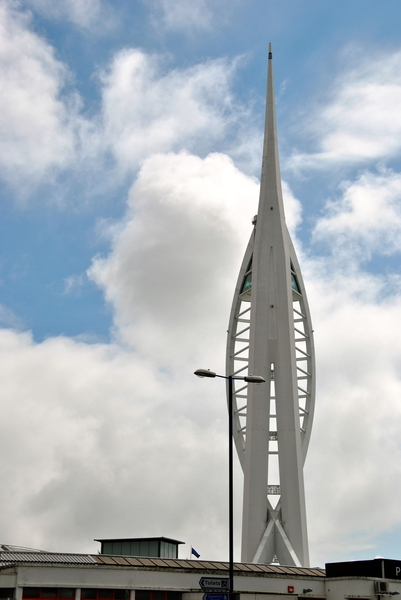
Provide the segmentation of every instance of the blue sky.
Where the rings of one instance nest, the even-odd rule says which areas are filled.
[[[278,129],[287,220],[297,247],[310,302],[316,337],[318,384],[316,418],[305,472],[311,563],[380,556],[399,558],[401,455],[399,432],[401,428],[401,345],[398,333],[401,304],[400,254],[401,246],[401,51],[399,2],[288,0],[284,2],[231,0],[57,0],[0,1],[0,196],[0,331],[2,420],[0,424],[1,542],[53,550],[96,551],[95,537],[163,535],[181,539],[196,548],[203,558],[225,558],[227,551],[226,508],[226,416],[223,389],[215,382],[200,382],[192,376],[197,367],[223,371],[226,328],[234,285],[257,205],[261,155],[268,43],[273,43]],[[241,473],[236,475],[236,530],[240,531]]]

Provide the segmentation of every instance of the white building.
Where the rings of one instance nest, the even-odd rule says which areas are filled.
[[[223,562],[152,557],[137,557],[125,555],[52,553],[0,545],[0,599],[20,600],[229,600],[225,589],[228,573],[228,564]],[[401,561],[381,559],[327,564],[326,569],[246,563],[235,563],[234,590],[239,600],[275,600],[308,598],[333,600],[354,599],[365,600],[401,594]]]

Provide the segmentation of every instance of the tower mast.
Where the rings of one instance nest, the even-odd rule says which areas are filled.
[[[267,383],[263,386],[236,386],[234,392],[234,436],[237,450],[244,474],[242,549],[242,561],[269,563],[277,560],[282,565],[309,566],[303,470],[313,416],[315,389],[315,370],[313,336],[310,315],[301,273],[296,255],[285,221],[278,152],[273,80],[272,49],[269,45],[268,77],[264,143],[258,213],[238,278],[229,323],[227,351],[227,374],[257,373],[265,378]]]

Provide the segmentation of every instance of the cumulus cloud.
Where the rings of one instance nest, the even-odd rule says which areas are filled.
[[[122,225],[113,229],[113,248],[109,256],[95,260],[89,274],[102,287],[115,312],[115,343],[99,344],[59,337],[35,344],[30,335],[0,329],[0,355],[6,356],[0,390],[4,403],[0,440],[0,475],[10,483],[0,494],[8,524],[2,523],[3,539],[49,550],[94,550],[92,538],[120,535],[169,535],[195,545],[200,552],[215,560],[227,554],[226,488],[227,418],[223,382],[202,382],[193,376],[194,369],[204,366],[224,370],[224,342],[233,284],[252,225],[258,193],[257,182],[238,171],[228,157],[217,153],[203,159],[184,153],[152,156],[145,162],[130,193],[127,217]],[[239,513],[241,477],[237,477],[236,506]]]
[[[135,174],[142,161],[154,153],[183,149],[204,154],[206,149],[223,144],[230,126],[235,122],[242,123],[236,138],[238,143],[228,142],[239,149],[247,118],[247,110],[234,101],[231,85],[238,61],[211,60],[183,69],[170,67],[165,56],[148,54],[138,49],[126,49],[117,53],[99,73],[100,106],[90,119],[83,115],[83,102],[74,87],[73,77],[66,66],[56,56],[53,47],[35,32],[30,14],[7,0],[0,3],[0,78],[3,90],[0,106],[0,126],[3,134],[0,143],[0,177],[15,188],[17,194],[27,196],[41,184],[50,185],[62,180],[64,184],[54,188],[53,198],[59,198],[73,182],[66,174],[73,171],[75,180],[80,182],[81,197],[89,187],[93,193],[121,184],[121,176]],[[57,13],[75,5],[89,14],[92,4],[62,2],[52,6]],[[50,5],[44,0],[32,0],[36,8],[51,11]],[[251,137],[247,130],[247,144]]]
[[[31,182],[37,182],[70,164],[73,160],[75,141],[74,133],[77,104],[77,97],[71,96],[67,99],[61,94],[69,76],[67,68],[55,58],[53,48],[30,29],[29,15],[18,11],[8,1],[4,0],[0,3],[0,78],[2,82],[2,93],[0,103],[0,126],[2,133],[0,144],[0,163],[1,175],[5,180],[20,184],[25,179]]]
[[[378,543],[378,535],[400,525],[398,502],[401,458],[397,432],[401,425],[401,410],[399,402],[401,391],[401,345],[397,327],[401,306],[401,290],[399,276],[388,268],[377,274],[365,270],[366,260],[376,256],[392,256],[400,251],[400,174],[383,168],[378,172],[362,172],[355,180],[345,182],[339,187],[342,193],[339,199],[328,202],[316,224],[312,239],[325,244],[328,251],[324,259],[303,255],[304,275],[310,299],[315,331],[318,383],[315,422],[306,470],[312,557],[322,556],[327,560],[350,559],[365,553],[366,558],[382,552]]]
[[[103,29],[110,28],[116,20],[108,3],[103,0],[57,0],[57,2],[50,0],[26,0],[26,4],[36,11],[49,18],[60,20],[64,19],[68,20],[82,28],[88,28],[92,29],[96,24],[96,31],[99,32],[99,26]]]
[[[294,154],[290,162],[294,168],[325,168],[334,164],[355,164],[393,157],[401,150],[401,119],[398,107],[401,102],[401,53],[397,51],[389,54],[382,55],[376,58],[369,53],[357,58],[350,52],[350,58],[346,62],[349,70],[340,72],[334,80],[330,90],[325,96],[325,101],[313,109],[313,120],[303,122],[304,132],[311,136],[320,148],[318,152],[310,153],[300,152]],[[353,60],[357,61],[357,65],[349,64]]]
[[[3,508],[2,539],[16,544],[27,543],[31,546],[53,550],[97,551],[92,538],[101,536],[167,535],[206,544],[209,526],[213,528],[217,551],[224,552],[225,541],[224,508],[225,454],[226,432],[222,425],[226,417],[224,403],[217,401],[217,388],[206,391],[196,381],[187,364],[173,377],[157,369],[156,365],[143,360],[136,354],[113,345],[87,344],[64,338],[52,338],[36,345],[29,335],[0,329],[0,353],[3,365],[3,375],[0,382],[2,402],[0,472],[3,483],[0,493]]]
[[[356,180],[344,182],[341,187],[342,195],[338,200],[327,202],[325,216],[319,219],[314,231],[314,239],[336,245],[336,251],[348,257],[355,254],[360,258],[370,258],[373,252],[380,255],[387,255],[401,251],[401,174],[384,168],[378,173],[367,171],[361,174]]]
[[[102,118],[106,142],[110,148],[118,164],[122,169],[131,170],[137,168],[139,162],[151,154],[184,148],[190,151],[196,145],[199,152],[203,142],[221,139],[227,127],[236,116],[232,106],[233,100],[230,90],[230,84],[235,65],[219,59],[185,69],[173,69],[166,71],[163,67],[161,57],[147,55],[138,49],[128,49],[117,54],[108,70],[104,71],[101,77],[103,88]]]
[[[203,159],[184,152],[177,154],[155,155],[145,162],[130,193],[128,214],[125,228],[114,240],[113,249],[108,258],[96,258],[88,274],[104,289],[106,298],[114,306],[117,327],[132,344],[138,344],[143,352],[164,364],[181,363],[183,352],[200,360],[206,338],[214,339],[217,332],[224,334],[224,325],[227,321],[231,288],[241,261],[241,247],[251,232],[251,220],[256,210],[258,187],[257,182],[238,171],[226,155],[212,154]],[[170,339],[168,346],[160,345],[160,339]],[[242,219],[245,206],[249,216],[247,220]],[[214,344],[208,344],[211,353]],[[160,317],[155,321],[154,314]]]
[[[200,366],[224,370],[225,335],[233,286],[255,214],[259,188],[258,182],[238,171],[228,156],[215,153],[203,159],[185,152],[154,155],[145,161],[129,195],[126,219],[113,230],[113,248],[108,257],[95,259],[89,273],[113,307],[115,318],[115,343],[87,343],[81,339],[50,338],[37,345],[28,333],[0,329],[0,355],[4,357],[0,392],[4,402],[0,441],[0,475],[10,483],[0,494],[7,522],[2,523],[3,539],[44,549],[94,551],[93,537],[166,534],[194,544],[201,553],[217,560],[226,554],[227,535],[226,500],[227,421],[224,383],[199,381],[192,373]],[[236,536],[240,533],[241,477],[236,473]],[[76,284],[75,277],[66,281],[67,288]],[[288,188],[287,196],[296,204]]]
[[[352,551],[366,550],[366,557],[370,556],[380,533],[400,524],[398,503],[401,453],[397,433],[401,425],[401,410],[399,399],[401,392],[401,345],[397,327],[401,306],[400,292],[383,297],[382,289],[386,279],[356,271],[345,274],[334,269],[330,261],[322,270],[322,264],[317,268],[313,279],[308,278],[314,320],[318,374],[317,408],[312,439],[306,472],[312,556],[325,556],[327,562],[338,557],[353,558]]]

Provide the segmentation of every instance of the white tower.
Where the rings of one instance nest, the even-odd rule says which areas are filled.
[[[266,384],[248,386],[234,379],[234,438],[244,477],[242,548],[242,562],[268,563],[276,561],[284,565],[309,566],[303,471],[303,466],[309,441],[314,408],[315,372],[313,335],[309,310],[303,281],[295,251],[285,221],[282,194],[277,140],[273,81],[272,56],[270,44],[264,143],[259,204],[258,213],[238,278],[229,323],[226,366],[227,374],[244,375],[248,373],[265,377]]]

